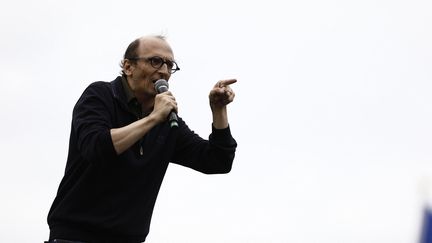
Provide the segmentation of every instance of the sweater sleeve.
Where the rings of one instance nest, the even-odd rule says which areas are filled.
[[[234,158],[237,144],[234,138],[233,138],[229,127],[224,129],[217,129],[212,126],[212,132],[210,135],[208,140],[203,139],[188,128],[187,125],[183,123],[179,132],[174,158],[172,162],[188,167],[206,174],[218,174],[230,172]]]
[[[112,95],[109,94],[110,90],[102,85],[103,84],[98,82],[90,85],[84,92],[78,101],[74,108],[72,124],[77,141],[77,148],[85,159],[91,162],[109,161],[116,157],[116,154],[112,140],[110,130],[112,127],[112,119],[109,111],[112,110]]]

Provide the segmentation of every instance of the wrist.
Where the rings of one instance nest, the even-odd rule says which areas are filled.
[[[228,127],[228,120],[226,106],[223,107],[219,109],[212,109],[213,122],[213,126],[217,129],[223,129]]]
[[[157,114],[152,113],[154,112],[151,113],[147,116],[142,119],[145,119],[146,123],[152,124],[156,124],[160,122],[159,120],[161,120]]]

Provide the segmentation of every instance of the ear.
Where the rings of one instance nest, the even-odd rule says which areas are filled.
[[[124,73],[128,76],[132,75],[132,73],[135,68],[135,64],[131,63],[131,61],[127,59],[124,59],[123,68]]]

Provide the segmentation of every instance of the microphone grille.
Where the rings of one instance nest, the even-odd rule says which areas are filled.
[[[167,81],[163,79],[161,79],[157,80],[154,84],[155,88],[157,92],[160,92],[161,88],[164,89],[168,90],[169,86],[168,82]]]

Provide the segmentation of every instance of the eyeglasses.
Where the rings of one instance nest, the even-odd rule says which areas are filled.
[[[152,67],[156,69],[160,69],[163,65],[164,64],[166,64],[169,72],[172,74],[180,70],[180,69],[175,61],[168,60],[164,60],[162,57],[156,56],[152,56],[154,57],[136,57],[128,58],[126,59],[133,60],[144,60],[150,63]]]

